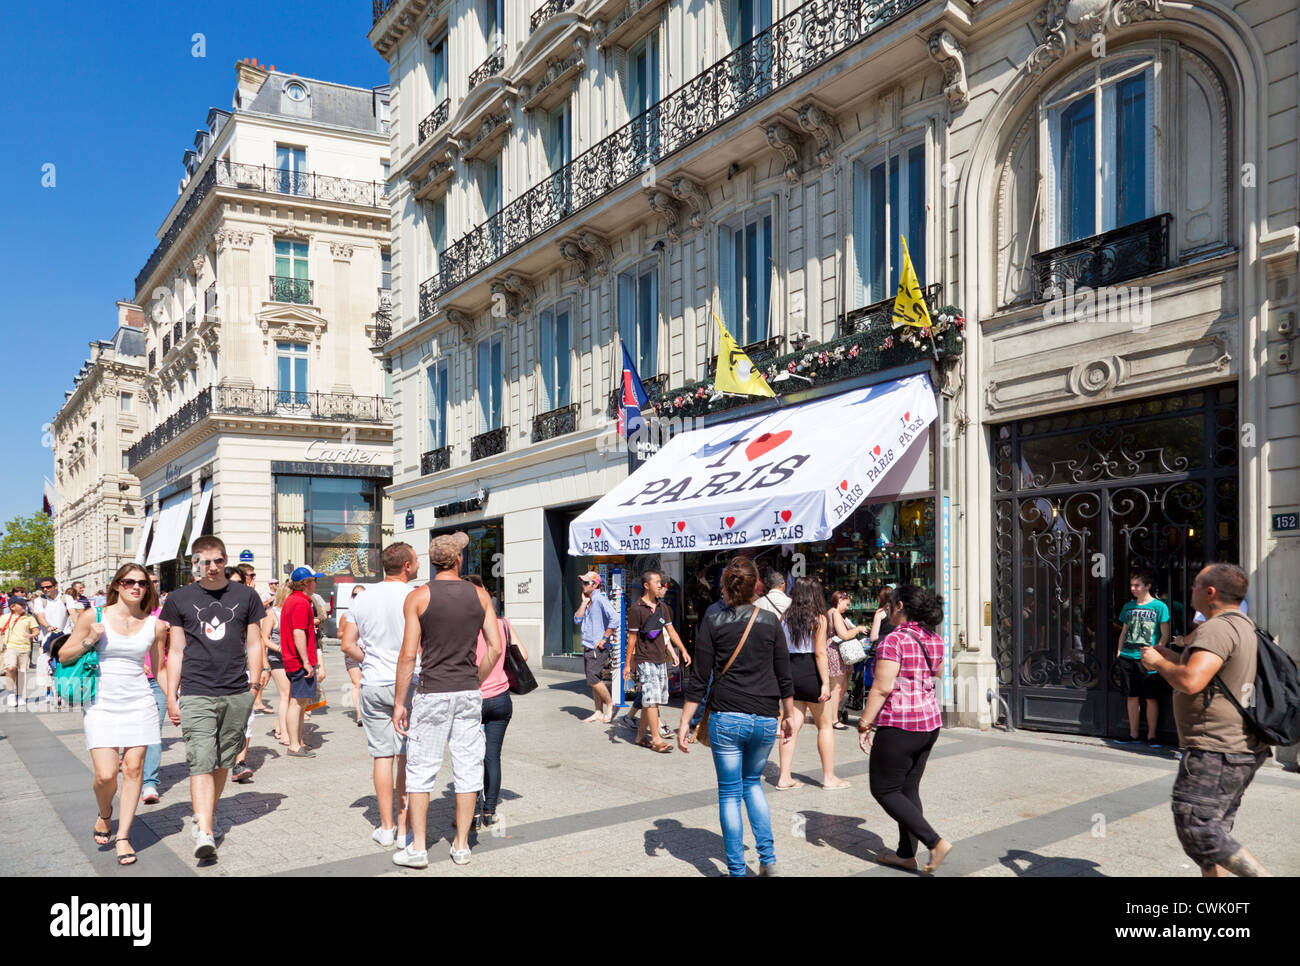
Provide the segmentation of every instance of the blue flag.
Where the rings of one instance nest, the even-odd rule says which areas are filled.
[[[618,433],[625,438],[633,434],[645,424],[640,411],[648,402],[648,396],[625,345],[622,346],[623,366],[620,382],[620,397],[618,421]]]

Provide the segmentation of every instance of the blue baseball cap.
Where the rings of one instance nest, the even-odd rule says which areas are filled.
[[[311,568],[305,567],[299,567],[294,569],[290,576],[290,580],[294,582],[304,581],[308,579],[325,577],[326,575],[322,573],[314,572]]]

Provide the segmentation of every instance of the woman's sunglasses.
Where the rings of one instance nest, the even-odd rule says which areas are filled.
[[[143,579],[125,578],[119,581],[119,586],[123,588],[131,588],[136,587],[145,588],[149,587],[150,583],[149,579]]]

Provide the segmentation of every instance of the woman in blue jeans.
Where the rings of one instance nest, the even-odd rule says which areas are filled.
[[[719,810],[729,875],[746,876],[741,802],[747,811],[759,858],[761,876],[777,875],[769,808],[761,783],[762,772],[775,743],[778,730],[778,710],[784,708],[782,742],[793,738],[793,683],[787,646],[778,617],[753,605],[759,574],[750,557],[733,557],[722,574],[723,607],[707,615],[697,631],[695,656],[686,685],[686,699],[677,738],[680,751],[689,753],[688,738],[691,718],[700,702],[707,699],[709,710],[708,733],[719,786]]]
[[[503,644],[500,656],[489,675],[481,682],[480,689],[482,697],[481,720],[486,740],[484,763],[484,785],[480,801],[481,809],[478,822],[485,827],[493,827],[499,820],[496,811],[502,782],[501,751],[505,735],[513,713],[513,706],[504,665],[508,645],[513,644],[519,648],[524,661],[528,660],[527,652],[507,619],[498,616],[497,623],[498,633]],[[487,642],[480,630],[476,648],[476,660],[481,661],[486,652]],[[479,587],[485,586],[476,574],[464,578]]]

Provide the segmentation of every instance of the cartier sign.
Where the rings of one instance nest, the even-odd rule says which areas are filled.
[[[376,451],[367,451],[354,446],[347,446],[336,448],[331,448],[327,441],[322,439],[316,439],[306,445],[304,449],[304,459],[308,461],[321,462],[332,462],[358,464],[371,464],[375,463],[380,454]]]

